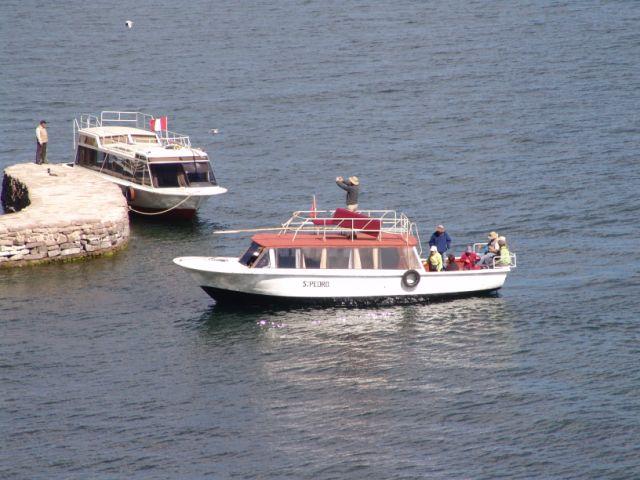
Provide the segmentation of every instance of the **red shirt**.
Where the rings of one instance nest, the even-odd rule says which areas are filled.
[[[464,252],[460,257],[464,264],[463,270],[467,270],[480,269],[475,264],[480,258],[475,252]]]

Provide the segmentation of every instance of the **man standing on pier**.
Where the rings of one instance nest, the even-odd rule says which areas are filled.
[[[36,150],[36,164],[42,164],[47,163],[46,154],[47,154],[48,134],[46,128],[46,120],[41,120],[36,130],[36,137],[37,141]]]

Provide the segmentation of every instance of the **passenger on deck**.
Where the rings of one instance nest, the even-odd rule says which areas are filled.
[[[460,266],[456,263],[454,254],[448,254],[447,258],[448,260],[447,265],[445,269],[447,271],[456,271],[460,270]]]
[[[436,225],[436,230],[431,236],[429,242],[429,246],[436,246],[439,253],[443,256],[450,247],[452,239],[445,230],[445,228],[442,224]]]
[[[358,177],[352,176],[348,178],[348,182],[345,182],[343,177],[339,175],[336,180],[337,185],[344,190],[347,191],[346,204],[348,210],[356,212],[358,206],[359,182]]]
[[[492,266],[493,259],[499,252],[498,235],[495,231],[491,231],[488,237],[489,240],[486,247],[486,252],[480,259],[477,265],[483,268],[488,268]]]
[[[501,236],[498,238],[499,252],[499,257],[497,261],[496,260],[497,265],[502,266],[509,266],[511,263],[510,251],[509,251],[505,236]]]
[[[465,251],[461,256],[461,260],[464,262],[463,267],[464,270],[470,270],[477,269],[476,263],[480,260],[480,256],[474,252],[472,245],[468,245]]]
[[[442,271],[443,267],[442,257],[438,251],[436,246],[430,246],[430,254],[427,260],[428,271]]]

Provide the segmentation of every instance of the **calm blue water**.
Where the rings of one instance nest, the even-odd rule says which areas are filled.
[[[176,226],[136,220],[129,249],[109,259],[0,272],[0,478],[15,479],[155,478],[368,479],[640,479],[640,217],[638,200],[640,125],[640,1],[396,1],[392,2],[319,1],[120,1],[107,2],[2,0],[0,18],[0,167],[34,158],[34,128],[41,117],[49,121],[51,162],[72,160],[72,120],[77,114],[117,108],[169,115],[169,128],[189,135],[212,154],[219,181],[230,193],[207,204],[195,222]],[[212,229],[266,226],[285,220],[292,210],[308,208],[314,193],[321,208],[333,208],[345,200],[332,179],[354,174],[362,179],[361,207],[402,209],[422,227],[423,240],[442,221],[460,252],[467,241],[482,240],[490,229],[507,235],[520,263],[499,296],[409,307],[241,312],[219,309],[170,259],[191,254],[239,255],[247,239],[211,235]]]

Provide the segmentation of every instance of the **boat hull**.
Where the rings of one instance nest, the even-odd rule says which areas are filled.
[[[190,219],[194,216],[199,208],[208,200],[209,196],[190,196],[187,191],[183,194],[171,194],[161,193],[129,187],[121,186],[123,193],[127,199],[133,213],[141,215],[160,215],[166,217]],[[133,195],[130,189],[134,190]]]
[[[252,294],[215,288],[214,287],[200,286],[217,304],[250,307],[256,305],[290,305],[319,306],[372,306],[401,305],[427,303],[431,301],[482,296],[489,295],[497,292],[500,288],[471,292],[425,295],[383,296],[349,297],[293,297]]]
[[[348,270],[294,269],[252,269],[240,264],[236,258],[181,257],[174,259],[175,263],[187,270],[204,290],[218,302],[225,303],[251,302],[260,303],[339,304],[369,303],[374,304],[415,303],[431,299],[477,295],[496,291],[504,285],[509,268],[451,272],[432,272],[420,271],[420,283],[410,288],[403,280],[404,270]]]
[[[210,197],[221,194],[226,193],[227,189],[219,186],[199,187],[155,188],[130,182],[113,176],[76,165],[77,168],[82,168],[94,174],[119,186],[133,213],[171,218],[181,218],[188,219],[193,217],[197,211]]]

